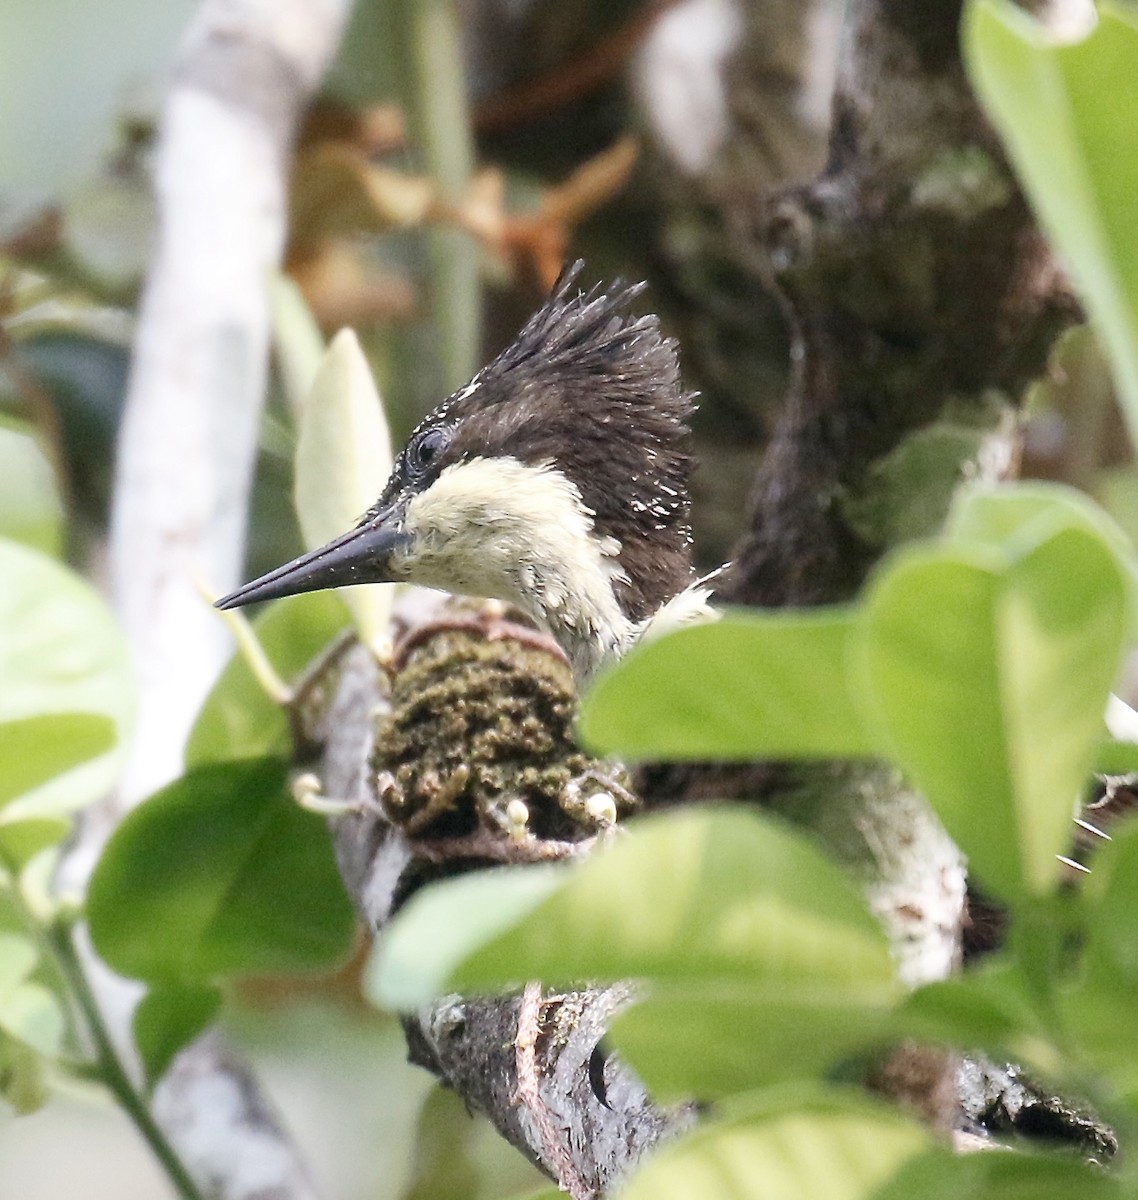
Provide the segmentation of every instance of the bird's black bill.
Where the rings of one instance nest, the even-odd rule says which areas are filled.
[[[369,523],[354,529],[316,550],[303,555],[247,584],[216,602],[218,609],[231,609],[258,602],[340,586],[387,581],[386,565],[392,551],[405,540],[405,534],[393,526]]]

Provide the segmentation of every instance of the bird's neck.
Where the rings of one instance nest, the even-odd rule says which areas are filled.
[[[506,457],[474,459],[446,469],[431,488],[411,501],[404,521],[417,546],[415,560],[406,577],[412,581],[473,595],[492,596],[517,604],[553,636],[568,656],[579,688],[587,683],[605,663],[620,655],[635,638],[636,625],[620,601],[618,590],[627,577],[620,561],[621,542],[596,532],[593,513],[582,502],[579,489],[552,464],[528,465]]]
[[[624,577],[615,555],[620,547],[591,538],[572,542],[554,536],[528,547],[528,553],[521,554],[515,583],[516,591],[511,598],[522,607],[557,641],[568,657],[578,691],[588,685],[601,669],[621,657],[636,639],[640,627],[627,615],[617,596],[617,582]]]
[[[661,589],[663,555],[625,554],[620,539],[597,530],[594,512],[583,502],[580,489],[552,463],[529,465],[506,457],[473,459],[446,469],[429,490],[409,504],[404,525],[416,542],[415,562],[406,575],[410,581],[473,595],[492,596],[518,605],[552,636],[566,653],[579,690],[588,685],[602,668],[619,659],[643,635],[692,620],[692,613],[706,611],[706,592],[697,597],[691,588],[646,613],[628,607],[632,596],[643,610],[645,597],[669,595]],[[666,578],[682,578],[682,572],[671,571]],[[657,568],[649,585],[648,567]],[[637,576],[630,579],[625,560]],[[629,536],[645,536],[634,529]]]
[[[586,623],[568,618],[569,614],[563,611],[546,615],[534,614],[567,654],[578,692],[583,691],[604,668],[618,661],[636,640],[639,627],[622,614],[617,619],[610,621],[603,620]]]

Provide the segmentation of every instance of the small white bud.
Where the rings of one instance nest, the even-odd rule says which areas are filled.
[[[617,817],[617,809],[614,797],[608,791],[600,791],[589,796],[586,800],[585,809],[590,818],[600,825],[608,827],[615,824]]]
[[[350,802],[324,796],[321,779],[313,773],[303,773],[294,778],[291,786],[291,790],[294,801],[299,807],[318,815],[333,817],[340,816],[353,812],[355,808]]]
[[[291,786],[292,795],[295,802],[302,807],[306,807],[310,801],[321,796],[322,792],[322,784],[318,776],[313,773],[304,773],[295,777]]]
[[[512,798],[506,806],[507,834],[513,841],[520,841],[524,839],[528,832],[529,810],[527,805],[519,798]]]

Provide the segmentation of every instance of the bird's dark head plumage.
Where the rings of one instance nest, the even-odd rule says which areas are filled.
[[[559,636],[582,679],[629,642],[642,622],[691,581],[688,481],[690,468],[688,420],[693,400],[681,387],[675,342],[663,336],[656,316],[634,314],[629,307],[644,285],[576,288],[581,262],[563,274],[551,296],[501,354],[421,421],[397,457],[384,492],[354,530],[224,599],[223,607],[321,587],[386,580],[401,580],[517,602]]]
[[[617,586],[627,613],[638,621],[682,589],[690,579],[689,479],[691,467],[688,424],[694,397],[684,391],[680,378],[676,343],[662,334],[657,316],[633,314],[630,305],[645,289],[644,283],[581,291],[574,285],[584,264],[578,261],[563,273],[551,295],[498,357],[421,421],[398,458],[388,486],[373,512],[394,501],[401,489],[423,487],[447,467],[465,459],[509,456],[527,465],[553,464],[578,488],[583,503],[594,515],[597,534],[620,541],[619,561],[628,578]]]

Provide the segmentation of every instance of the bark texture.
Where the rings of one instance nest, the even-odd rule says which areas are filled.
[[[335,846],[345,881],[370,929],[380,930],[409,894],[435,878],[494,864],[518,864],[575,858],[611,829],[612,820],[639,807],[613,764],[589,760],[570,740],[575,695],[568,665],[555,643],[492,605],[481,608],[411,596],[405,604],[391,685],[367,650],[356,648],[341,660],[335,700],[313,733],[325,746],[321,772],[325,794],[353,803],[355,811],[334,821]],[[603,1049],[608,1020],[632,998],[628,985],[558,994],[531,983],[523,993],[498,1000],[452,996],[404,1019],[412,1060],[434,1073],[578,1200],[603,1194],[656,1141],[691,1126],[693,1111],[655,1107],[634,1074]]]
[[[334,820],[334,836],[342,873],[368,927],[378,931],[411,893],[433,879],[478,867],[572,859],[610,831],[613,820],[640,807],[614,765],[589,759],[571,742],[574,695],[570,671],[557,645],[493,603],[478,609],[465,602],[443,603],[412,596],[406,604],[391,686],[369,653],[357,647],[340,660],[335,699],[313,734],[326,745],[320,773],[328,797],[350,801],[357,810]],[[499,999],[449,997],[404,1019],[412,1060],[435,1074],[577,1200],[603,1195],[655,1143],[692,1125],[691,1108],[662,1109],[651,1102],[637,1076],[604,1049],[603,1034],[611,1017],[633,997],[626,985],[556,994],[530,983],[522,994]]]
[[[960,55],[961,4],[861,0],[849,6],[842,38],[826,168],[814,182],[776,192],[756,213],[755,239],[770,286],[783,301],[791,332],[791,375],[785,404],[757,475],[748,523],[719,592],[725,602],[771,607],[840,603],[853,597],[884,550],[938,530],[960,483],[1014,474],[1017,461],[1016,416],[1029,383],[1043,374],[1054,339],[1079,315],[1072,295],[969,88]],[[947,974],[959,957],[965,898],[965,863],[931,811],[889,768],[809,764],[790,768],[756,767],[664,772],[646,781],[647,794],[747,796],[774,808],[816,833],[859,880],[893,940],[903,978],[912,985]],[[1060,2],[1038,7],[1041,17],[1070,22],[1088,7]],[[885,1086],[905,1073],[884,1071]],[[952,1095],[932,1082],[928,1094]]]
[[[904,540],[936,531],[960,482],[1014,470],[1016,414],[1028,383],[1043,373],[1053,340],[1077,315],[1075,304],[967,84],[959,53],[960,0],[851,0],[847,7],[826,153],[805,137],[799,156],[774,152],[766,175],[715,168],[750,153],[724,140],[709,158],[685,161],[657,126],[661,169],[689,176],[663,221],[679,264],[716,261],[684,250],[683,217],[693,215],[691,246],[720,238],[716,287],[678,271],[677,289],[708,299],[726,276],[738,307],[694,313],[684,349],[730,327],[732,311],[763,327],[753,362],[767,364],[785,337],[790,382],[776,418],[760,403],[757,424],[773,431],[754,484],[747,525],[719,591],[724,601],[771,607],[836,603],[853,597],[880,554]],[[602,1195],[654,1140],[686,1127],[693,1114],[657,1112],[622,1066],[600,1055],[605,1089],[597,1089],[597,1035],[622,992],[549,997],[531,987],[522,996],[494,1002],[453,999],[409,1021],[412,1051],[575,1196]],[[945,975],[958,959],[965,881],[963,860],[923,801],[889,769],[821,762],[801,767],[658,769],[644,773],[640,793],[646,805],[734,796],[768,804],[814,832],[856,876],[890,932],[905,979],[914,984]],[[508,815],[466,778],[403,779],[376,754],[377,726],[367,714],[384,707],[383,685],[374,669],[354,659],[346,666],[324,766],[327,791],[371,805],[370,813],[342,820],[336,832],[344,874],[370,925],[380,926],[414,886],[476,864],[579,854],[603,831],[547,794],[526,836],[510,838]],[[880,1070],[879,1086],[940,1122],[952,1117],[951,1062],[917,1052]],[[754,4],[719,57],[734,80],[746,75],[746,55],[764,56]],[[824,7],[803,5],[783,13],[792,43],[809,44],[809,20]],[[721,115],[728,131],[746,124],[739,91],[723,90]],[[1083,0],[1055,0],[1040,12],[1069,21],[1091,10]],[[700,363],[708,379],[729,359],[718,352],[730,337]],[[425,796],[431,820],[410,829],[405,814],[422,812]],[[733,348],[749,355],[758,343],[742,338]],[[807,58],[788,55],[790,79]],[[395,804],[389,774],[404,792]],[[406,804],[408,782],[422,799]],[[762,146],[762,118],[750,150]]]

